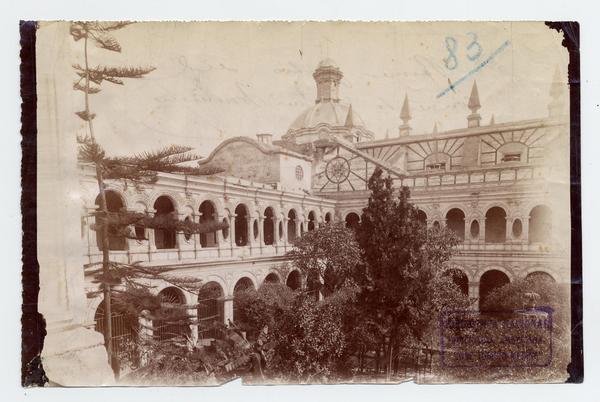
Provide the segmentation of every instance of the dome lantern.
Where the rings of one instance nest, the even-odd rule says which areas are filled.
[[[326,59],[321,61],[313,74],[317,88],[317,95],[315,103],[328,102],[339,102],[339,88],[340,82],[344,75],[334,61],[330,59]]]

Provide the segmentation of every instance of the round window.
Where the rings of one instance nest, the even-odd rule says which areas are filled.
[[[295,169],[295,175],[297,180],[300,181],[303,179],[304,175],[303,169],[302,167],[298,165]]]

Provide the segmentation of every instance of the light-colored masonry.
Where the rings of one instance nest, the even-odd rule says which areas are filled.
[[[229,228],[212,233],[194,236],[133,228],[140,239],[111,240],[111,259],[124,262],[142,262],[147,265],[177,267],[176,273],[201,278],[212,293],[191,294],[168,288],[167,284],[156,283],[155,291],[179,295],[180,301],[193,304],[211,297],[218,302],[218,308],[198,310],[200,322],[234,319],[233,296],[237,286],[258,286],[265,281],[279,281],[295,288],[304,284],[298,272],[290,271],[285,255],[292,247],[292,240],[317,226],[343,220],[350,226],[358,222],[368,199],[367,181],[377,166],[383,169],[394,179],[396,187],[407,186],[411,192],[411,199],[419,208],[423,224],[429,226],[445,225],[454,230],[462,240],[448,268],[458,269],[455,278],[462,290],[474,299],[479,299],[496,286],[530,275],[548,275],[558,282],[569,282],[570,223],[569,204],[569,141],[564,88],[557,77],[549,88],[549,101],[536,99],[531,102],[548,102],[548,117],[513,122],[481,124],[479,90],[474,82],[467,108],[465,127],[449,131],[415,135],[411,132],[409,99],[405,99],[400,115],[402,121],[397,136],[375,141],[355,110],[341,101],[338,90],[343,74],[332,60],[323,60],[313,74],[318,89],[315,104],[300,114],[280,140],[274,140],[271,134],[259,133],[256,138],[238,137],[223,142],[199,164],[220,167],[225,171],[216,176],[194,177],[162,174],[155,185],[137,188],[117,182],[109,183],[108,208],[115,211],[121,208],[153,214],[177,213],[181,219],[200,221],[215,220],[229,223]],[[80,166],[80,178],[86,205],[82,220],[86,263],[97,263],[102,259],[89,213],[96,209],[97,188],[92,167]],[[101,299],[88,299],[87,325],[93,326]],[[95,289],[90,275],[86,275],[86,290]],[[201,328],[191,328],[196,337]]]

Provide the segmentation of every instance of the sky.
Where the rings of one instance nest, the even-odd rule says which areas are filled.
[[[91,108],[97,115],[94,123],[97,137],[109,154],[120,155],[154,149],[170,144],[189,145],[204,157],[223,140],[237,136],[254,136],[258,133],[272,133],[275,140],[284,134],[297,116],[314,103],[316,89],[312,74],[320,60],[328,57],[336,61],[344,75],[340,90],[342,101],[351,104],[377,139],[397,136],[402,102],[406,94],[410,102],[412,134],[431,133],[435,123],[440,131],[466,127],[467,104],[473,81],[477,81],[481,104],[482,125],[488,124],[493,114],[496,123],[547,116],[550,83],[557,67],[566,83],[568,53],[561,45],[562,35],[537,22],[461,23],[366,23],[334,22],[224,23],[213,22],[197,23],[161,22],[157,23],[136,23],[114,33],[123,48],[120,54],[93,47],[89,53],[90,65],[132,65],[152,66],[157,68],[145,78],[128,80],[124,86],[102,83],[102,92],[91,96]],[[82,93],[72,90],[74,75],[70,65],[83,62],[83,43],[72,41],[66,22],[43,25],[38,34],[39,67],[43,71],[45,65],[52,74],[65,130],[83,133],[86,128],[74,113],[84,107]],[[439,96],[449,85],[454,82],[454,89]]]

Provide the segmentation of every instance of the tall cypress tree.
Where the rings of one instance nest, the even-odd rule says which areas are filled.
[[[461,295],[459,289],[445,273],[446,265],[452,254],[458,238],[447,228],[427,229],[417,218],[418,209],[409,202],[410,192],[405,186],[398,191],[394,189],[392,180],[389,176],[385,177],[383,171],[378,167],[368,182],[368,187],[371,192],[367,207],[363,209],[360,225],[357,230],[357,240],[361,248],[367,273],[367,281],[363,286],[361,303],[369,316],[378,318],[389,340],[387,346],[389,373],[393,351],[401,346],[422,343],[436,312],[447,306],[465,305],[467,299]]]

